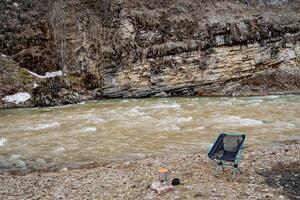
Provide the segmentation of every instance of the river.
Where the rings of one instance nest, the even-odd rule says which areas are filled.
[[[247,134],[246,146],[256,144],[269,145],[288,140],[300,140],[300,96],[294,95],[287,95],[283,96],[245,97],[212,97],[190,98],[177,98],[121,99],[107,100],[60,107],[16,109],[0,110],[0,171],[22,170],[59,169],[66,167],[76,167],[93,163],[100,163],[128,159],[138,159],[146,156],[174,152],[188,152],[207,151],[218,134],[224,132],[243,133]]]

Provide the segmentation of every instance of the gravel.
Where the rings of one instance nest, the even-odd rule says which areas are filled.
[[[30,173],[25,175],[15,175],[8,173],[4,173],[0,174],[0,195],[1,199],[99,199],[290,199],[295,199],[299,198],[297,190],[299,183],[300,144],[293,144],[279,145],[273,147],[253,146],[246,148],[244,156],[240,167],[243,172],[233,179],[230,171],[226,170],[218,177],[212,176],[212,164],[208,159],[205,153],[183,154],[172,153],[165,155],[160,155],[153,157],[147,157],[140,160],[134,160],[115,162],[100,165],[96,167],[72,170],[62,170],[59,172]],[[160,166],[169,169],[169,179],[175,178],[179,178],[181,182],[179,186],[174,187],[173,190],[164,194],[157,194],[149,188],[151,183],[158,180],[158,170]],[[290,183],[286,187],[280,183],[286,184],[290,180],[295,181]],[[284,174],[288,170],[288,177]],[[279,179],[282,175],[285,179]]]

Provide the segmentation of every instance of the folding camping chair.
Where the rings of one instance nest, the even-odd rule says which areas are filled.
[[[233,134],[221,133],[211,149],[208,154],[208,157],[216,163],[214,174],[214,175],[218,176],[220,171],[221,167],[223,172],[226,166],[227,167],[232,169],[233,177],[234,178],[237,172],[241,172],[238,166],[241,159],[243,148],[243,146],[246,136],[241,134]]]

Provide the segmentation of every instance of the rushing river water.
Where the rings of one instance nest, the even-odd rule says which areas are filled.
[[[247,134],[247,144],[260,143],[266,145],[279,141],[300,139],[300,96],[289,95],[287,96],[245,97],[240,98],[218,97],[196,98],[138,99],[108,100],[61,107],[45,108],[0,110],[0,170],[7,170],[46,169],[79,166],[83,164],[96,163],[122,159],[141,158],[148,154],[159,154],[165,152],[192,152],[206,150],[220,132],[238,132]]]

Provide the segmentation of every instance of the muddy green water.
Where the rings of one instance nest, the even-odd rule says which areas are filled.
[[[160,154],[166,152],[187,152],[206,151],[220,132],[238,132],[247,134],[247,144],[256,144],[271,145],[279,141],[300,140],[300,96],[289,95],[287,96],[247,97],[237,98],[222,97],[192,98],[142,99],[109,100],[62,107],[46,108],[0,110],[0,170],[12,170],[45,169],[80,166],[84,164],[105,162],[114,160],[142,158],[147,155]]]

